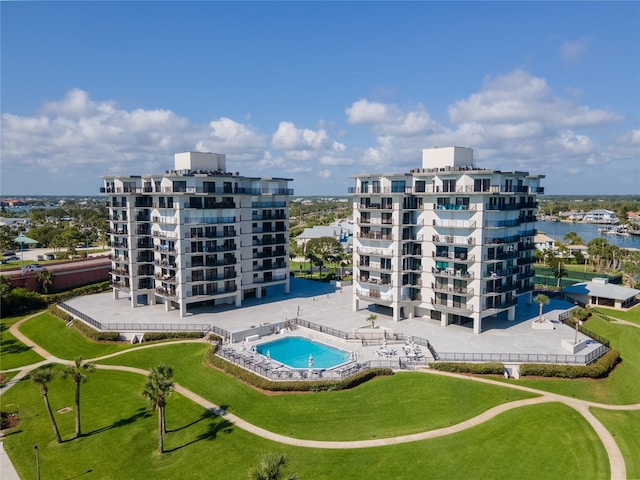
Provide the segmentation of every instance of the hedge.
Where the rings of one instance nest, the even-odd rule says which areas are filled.
[[[95,341],[101,341],[114,342],[119,341],[121,336],[119,332],[100,331],[95,329],[81,321],[77,320],[71,315],[55,305],[51,305],[47,308],[49,313],[67,323],[71,321],[74,328],[83,335],[88,338]]]
[[[355,387],[377,376],[393,375],[393,371],[388,368],[381,368],[371,369],[361,372],[342,380],[306,381],[275,381],[264,378],[252,372],[230,362],[216,355],[215,354],[217,347],[213,346],[207,353],[206,358],[207,365],[218,368],[244,382],[264,390],[284,392],[323,391],[332,391],[350,389]]]
[[[180,331],[176,332],[148,332],[144,333],[142,342],[147,342],[163,340],[168,339],[183,339],[200,338],[204,337],[204,332],[199,332]]]
[[[111,288],[110,281],[103,281],[87,285],[86,285],[62,292],[52,294],[42,295],[42,296],[47,303],[52,303],[61,302],[80,296],[98,293],[109,290]]]
[[[520,368],[520,376],[535,376],[550,377],[573,378],[605,378],[621,360],[619,351],[615,349],[611,349],[594,362],[586,366],[580,365],[537,364],[522,364]]]
[[[429,364],[432,369],[442,371],[454,373],[486,374],[495,374],[502,375],[505,370],[504,364],[495,362],[491,363],[468,363],[446,362],[433,362]]]

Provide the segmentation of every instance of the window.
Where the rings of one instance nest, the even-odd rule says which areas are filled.
[[[392,180],[391,191],[394,193],[404,193],[405,191],[406,182],[404,181],[400,181],[394,180],[393,182]]]
[[[418,192],[425,192],[426,188],[425,181],[416,181],[415,184],[415,191]]]
[[[456,190],[456,180],[443,180],[443,192],[455,192]]]
[[[186,181],[173,181],[173,192],[180,192],[182,193],[186,192]]]
[[[361,190],[360,188],[361,193],[368,193],[369,182],[367,181],[361,181]]]
[[[490,189],[490,179],[474,179],[474,192],[488,192]]]

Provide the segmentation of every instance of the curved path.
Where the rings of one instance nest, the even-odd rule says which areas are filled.
[[[435,438],[463,431],[481,424],[504,412],[520,407],[550,402],[560,402],[573,408],[587,420],[601,440],[608,456],[612,480],[622,480],[626,478],[626,468],[624,458],[612,435],[590,411],[591,407],[612,410],[640,410],[640,403],[628,405],[612,405],[582,400],[520,385],[514,385],[484,378],[450,373],[422,368],[421,372],[458,378],[519,390],[538,395],[537,397],[505,403],[492,408],[477,416],[452,426],[418,433],[393,437],[367,440],[341,441],[324,441],[297,439],[266,430],[228,412],[204,398],[178,384],[175,385],[175,391],[242,429],[261,437],[278,443],[309,448],[338,449],[351,449],[377,447],[417,441]],[[45,358],[41,362],[10,370],[19,372],[11,381],[6,384],[1,394],[31,371],[39,366],[52,363],[71,364],[70,360],[60,359],[52,355],[20,332],[19,326],[39,313],[24,318],[11,326],[10,331],[16,338]],[[124,366],[95,364],[98,369],[125,371],[147,376],[149,372],[143,369]],[[158,347],[175,343],[202,343],[206,340],[180,340],[140,346],[135,349]],[[132,350],[125,350],[87,360],[94,363],[98,361],[127,353]]]

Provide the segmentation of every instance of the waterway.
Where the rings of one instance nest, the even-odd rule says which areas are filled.
[[[640,249],[640,236],[633,236],[625,237],[618,235],[605,235],[598,233],[598,228],[607,227],[607,225],[602,225],[583,223],[537,221],[536,226],[539,233],[543,233],[551,237],[557,241],[564,241],[564,236],[570,232],[576,232],[586,243],[595,238],[605,238],[609,244],[617,246],[621,248],[629,248]]]

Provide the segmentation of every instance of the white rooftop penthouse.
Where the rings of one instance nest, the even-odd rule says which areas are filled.
[[[533,257],[537,201],[536,195],[544,192],[539,181],[545,176],[519,171],[504,171],[481,168],[474,166],[473,149],[455,146],[422,150],[422,166],[406,173],[366,174],[353,176],[357,185],[349,190],[353,196],[354,216],[354,310],[358,310],[360,300],[372,302],[378,311],[389,314],[397,321],[418,316],[428,321],[438,321],[443,327],[452,323],[471,326],[476,334],[482,332],[482,319],[491,316],[514,320],[518,295],[525,295],[530,304],[533,287]]]

